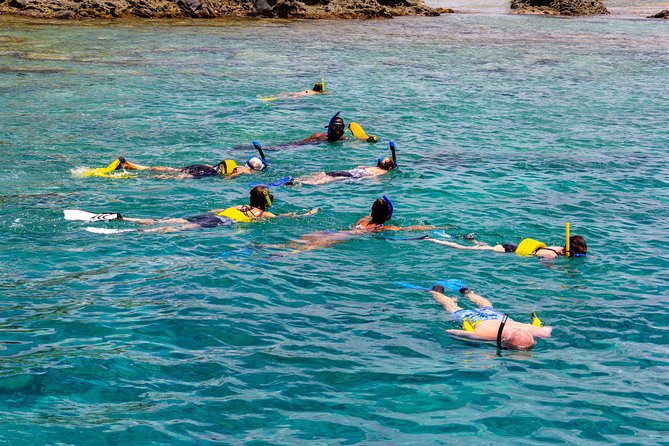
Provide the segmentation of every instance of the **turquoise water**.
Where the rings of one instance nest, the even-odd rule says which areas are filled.
[[[476,444],[667,444],[668,416],[669,167],[669,30],[663,22],[610,18],[557,19],[503,15],[476,14],[366,22],[213,22],[33,23],[0,18],[0,213],[0,440],[2,444],[451,444],[463,441]],[[101,235],[84,231],[90,223],[64,221],[62,209],[116,211],[132,217],[183,217],[246,202],[250,182],[372,164],[394,138],[402,171],[369,181],[275,189],[277,213],[321,207],[317,216],[178,233]],[[425,242],[394,241],[371,235],[295,256],[277,257],[263,244],[283,244],[313,231],[349,228],[384,193],[395,202],[394,224],[451,226],[453,236],[471,233],[487,243],[516,242],[525,236],[561,244],[566,220],[590,242],[588,258],[549,261],[483,252],[464,252]],[[554,328],[553,336],[524,354],[453,340],[444,331],[454,325],[427,293],[396,287],[394,280],[426,285],[445,278],[460,278],[518,320],[527,320],[532,309]],[[337,110],[381,139],[376,145],[351,141],[267,152],[272,167],[254,178],[169,181],[146,174],[127,180],[76,177],[71,169],[105,166],[120,154],[137,163],[176,166],[231,157],[241,162],[253,154],[249,141],[259,139],[267,147],[303,138],[322,128]],[[324,75],[331,95],[263,103],[256,98],[309,87]],[[102,227],[135,227],[115,221]]]

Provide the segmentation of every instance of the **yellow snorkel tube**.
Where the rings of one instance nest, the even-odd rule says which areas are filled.
[[[565,255],[570,257],[572,256],[570,248],[570,223],[566,221],[565,230],[566,237],[565,250]]]
[[[266,200],[268,207],[271,207],[272,205],[272,197],[268,189],[264,189],[266,190],[263,190],[263,194]]]

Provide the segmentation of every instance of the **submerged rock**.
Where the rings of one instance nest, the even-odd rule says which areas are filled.
[[[646,17],[648,18],[654,18],[669,19],[669,8],[668,10],[664,10],[659,12],[659,13]]]
[[[604,5],[602,0],[511,0],[511,11],[522,14],[544,14],[568,16],[606,14],[610,13]]]
[[[160,18],[192,17],[197,18],[233,17],[264,17],[317,19],[330,18],[387,18],[403,15],[440,15],[437,11],[428,7],[423,0],[0,0],[0,14],[17,14],[53,18],[86,18],[90,17],[103,18],[131,17]]]

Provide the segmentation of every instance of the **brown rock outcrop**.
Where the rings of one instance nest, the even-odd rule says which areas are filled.
[[[606,14],[610,13],[604,5],[602,0],[511,0],[511,8],[512,12],[523,14],[544,14],[568,16]]]
[[[659,13],[646,17],[648,18],[652,18],[669,19],[669,8],[668,10],[664,10],[659,12]]]

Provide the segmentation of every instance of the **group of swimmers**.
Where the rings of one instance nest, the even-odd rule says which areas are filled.
[[[488,300],[475,293],[462,282],[452,280],[438,283],[428,290],[439,304],[462,326],[461,330],[447,330],[452,336],[481,341],[495,341],[498,347],[523,350],[531,348],[537,338],[550,337],[552,327],[544,327],[535,314],[530,324],[516,322],[494,309]],[[274,205],[274,196],[267,185],[257,185],[251,189],[248,204],[234,206],[223,209],[214,209],[205,214],[184,218],[154,219],[125,217],[118,214],[117,219],[151,226],[142,232],[166,232],[202,228],[211,228],[236,222],[243,223],[280,217],[301,217],[317,214],[318,207],[302,213],[275,214],[267,210]],[[393,204],[386,195],[373,201],[370,214],[359,219],[350,230],[324,231],[308,234],[284,247],[289,249],[290,255],[339,243],[361,234],[392,230],[425,231],[439,229],[433,226],[422,225],[403,227],[386,224],[393,216]],[[222,175],[230,177],[263,171],[268,163],[260,143],[254,140],[253,144],[259,155],[251,157],[241,166],[232,160],[224,160],[214,165],[197,164],[179,168],[160,166],[145,166],[133,163],[120,156],[111,166],[116,169],[156,171],[175,179],[212,177]],[[424,236],[416,238],[462,250],[484,250],[496,252],[550,258],[561,256],[586,256],[587,246],[584,237],[567,235],[565,246],[550,246],[533,239],[524,239],[518,245],[510,244],[491,245],[477,241],[469,236],[470,246]],[[315,173],[302,178],[291,178],[283,184],[290,185],[295,184],[318,185],[340,180],[376,177],[398,168],[395,143],[389,141],[391,155],[379,157],[375,166],[359,166],[350,170]],[[299,145],[345,140],[346,124],[338,111],[329,121],[326,132],[315,133],[305,139],[290,144]],[[461,294],[477,306],[477,310],[464,310],[457,305],[457,299],[445,295],[446,290]],[[308,89],[304,94],[315,94],[324,92],[324,87],[317,83],[311,93]],[[362,132],[365,140],[376,142]]]

